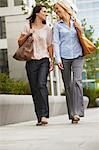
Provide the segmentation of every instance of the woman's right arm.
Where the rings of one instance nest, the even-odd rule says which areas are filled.
[[[59,33],[58,26],[56,25],[54,25],[53,32],[53,46],[55,54],[55,59],[57,64],[59,68],[59,69],[63,69],[63,65],[61,59],[60,53],[60,49],[59,44],[60,44]]]
[[[25,34],[21,33],[21,34],[18,40],[18,45],[20,46],[25,42],[27,38],[30,34],[31,33]]]
[[[31,33],[30,30],[31,32],[29,25],[25,25],[23,31],[20,36],[18,40],[18,45],[20,46],[25,42],[27,38]]]

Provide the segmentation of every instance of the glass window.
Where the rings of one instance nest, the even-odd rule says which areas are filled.
[[[90,2],[86,3],[77,3],[77,5],[79,9],[83,9],[88,8],[88,9],[93,8],[99,8],[99,2]]]
[[[0,7],[8,7],[8,3],[7,0],[0,0]]]
[[[5,17],[0,17],[0,39],[2,39],[6,38],[6,34],[5,23]]]
[[[16,6],[23,5],[23,0],[14,0],[14,5]]]
[[[99,2],[90,2],[88,3],[77,3],[78,9],[83,9],[88,8],[86,9],[93,8],[99,8]]]
[[[8,73],[8,58],[7,49],[0,49],[0,72],[3,73]]]
[[[86,16],[89,17],[93,17],[93,19],[96,13],[96,17],[98,13],[99,15],[99,10],[91,10],[91,11],[87,9],[83,11],[79,10],[79,13],[76,15],[86,18]]]

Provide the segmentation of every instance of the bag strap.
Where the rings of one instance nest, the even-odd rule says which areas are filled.
[[[77,31],[77,33],[82,34],[83,34],[83,31],[81,26],[79,22],[77,22],[76,18],[74,21],[74,26]]]

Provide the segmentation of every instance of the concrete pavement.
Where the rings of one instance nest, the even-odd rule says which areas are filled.
[[[51,117],[49,120],[49,124],[47,126],[39,127],[35,126],[35,121],[26,122],[24,123],[14,124],[3,126],[0,127],[0,150],[99,150],[99,108],[95,108],[93,109],[89,109],[85,110],[85,117],[80,119],[82,120],[80,122],[78,125],[72,125],[70,121],[68,120],[68,116],[66,115],[59,116],[55,117]]]

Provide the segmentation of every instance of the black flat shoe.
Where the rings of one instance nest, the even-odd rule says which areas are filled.
[[[42,122],[40,122],[35,125],[37,126],[42,126]]]

